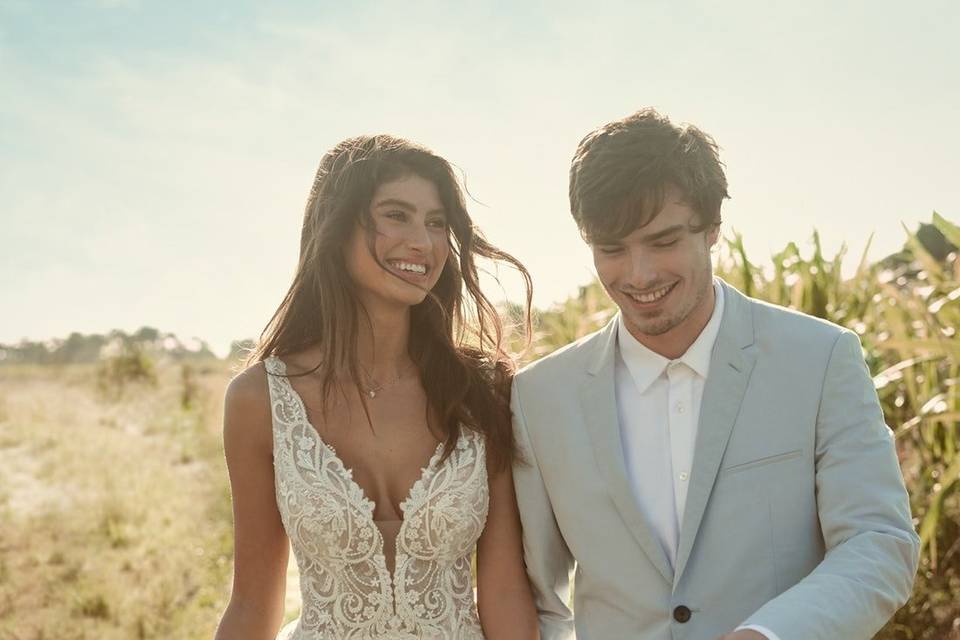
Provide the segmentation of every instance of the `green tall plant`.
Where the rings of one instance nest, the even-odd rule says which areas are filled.
[[[728,282],[748,295],[835,322],[859,334],[888,425],[894,430],[901,463],[922,545],[921,565],[913,597],[877,637],[882,640],[940,640],[960,637],[960,424],[960,262],[957,253],[940,249],[960,246],[960,227],[934,212],[932,223],[923,235],[908,230],[904,251],[870,264],[865,249],[852,276],[843,278],[841,267],[848,249],[844,245],[832,258],[824,255],[819,234],[815,232],[807,250],[792,242],[771,257],[770,265],[762,267],[748,258],[742,235],[735,232],[721,242],[715,271]],[[616,310],[596,281],[562,304],[540,314],[531,358],[542,356],[601,327]],[[932,252],[924,238],[938,237],[937,250]]]

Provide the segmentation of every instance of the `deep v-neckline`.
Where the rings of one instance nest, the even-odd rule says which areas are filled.
[[[362,501],[363,510],[378,536],[380,545],[379,555],[386,569],[386,562],[384,551],[385,542],[374,517],[378,503],[371,499],[364,488],[353,477],[353,470],[344,463],[334,447],[325,442],[310,420],[305,403],[298,391],[294,388],[287,375],[286,363],[278,357],[273,356],[273,360],[278,364],[279,376],[295,400],[304,426],[335,463],[342,477],[357,493]],[[400,512],[400,526],[396,537],[397,541],[402,537],[408,518],[407,509],[409,504],[435,472],[437,463],[442,454],[444,442],[439,442],[435,448],[426,465],[421,468],[417,478],[407,491],[406,496],[398,505]],[[396,559],[401,553],[398,545],[394,565],[396,571]],[[463,435],[461,431],[458,437],[458,446]],[[390,575],[391,581],[394,575]]]

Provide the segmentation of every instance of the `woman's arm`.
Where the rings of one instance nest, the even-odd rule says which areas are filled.
[[[489,640],[516,639],[530,640],[539,638],[537,616],[523,560],[521,527],[511,472],[509,468],[490,476],[490,500],[486,526],[478,541],[477,558],[478,610],[484,634]]]
[[[233,588],[230,600],[218,627],[216,640],[273,640],[282,622],[284,607],[286,572],[289,545],[276,504],[272,452],[272,419],[264,365],[259,364],[243,372],[231,382],[226,392],[224,416],[224,447],[232,491],[235,539]]]

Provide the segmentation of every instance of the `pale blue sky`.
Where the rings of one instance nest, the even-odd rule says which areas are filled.
[[[561,299],[592,277],[590,258],[569,217],[566,196],[567,164],[579,139],[592,128],[647,105],[712,132],[722,147],[733,199],[725,205],[726,230],[741,230],[755,261],[761,262],[791,239],[805,243],[817,227],[830,251],[846,240],[855,256],[874,232],[874,258],[902,245],[901,221],[912,227],[936,210],[960,221],[960,5],[954,2],[627,2],[457,3],[435,2],[159,2],[119,0],[45,2],[0,0],[0,342],[149,326],[209,340],[221,352],[231,339],[257,335],[286,290],[294,267],[302,209],[316,164],[332,144],[358,133],[391,132],[427,144],[463,169],[476,203],[471,211],[490,239],[526,262],[534,278],[539,307]]]

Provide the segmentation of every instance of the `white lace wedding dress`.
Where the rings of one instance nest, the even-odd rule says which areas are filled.
[[[383,535],[373,518],[375,504],[367,498],[333,449],[324,443],[309,422],[304,404],[285,375],[284,362],[272,356],[265,361],[272,407],[275,478],[277,504],[299,568],[302,605],[300,618],[284,627],[276,640],[376,639],[411,640],[415,638],[473,640],[483,639],[473,594],[470,560],[473,548],[485,524],[489,500],[483,436],[463,429],[453,454],[439,466],[442,450],[440,446],[400,507],[403,517],[396,540],[394,570],[388,570]]]

